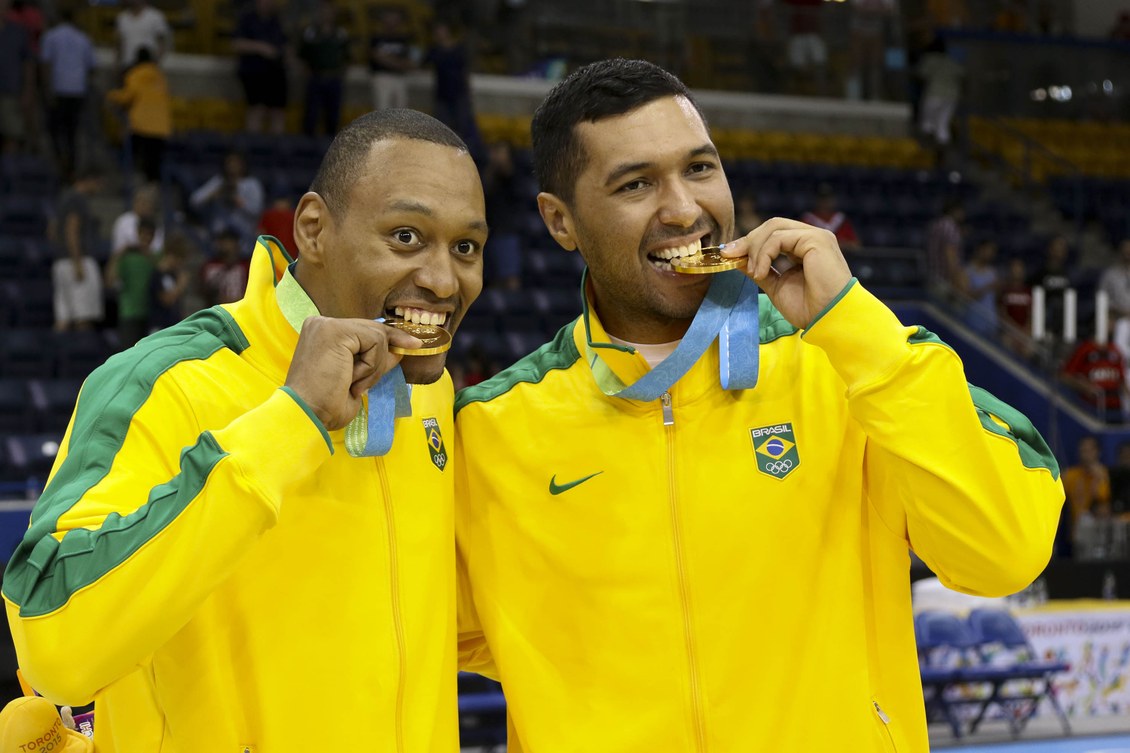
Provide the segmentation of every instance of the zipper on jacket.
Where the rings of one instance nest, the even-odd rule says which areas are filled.
[[[877,700],[872,699],[872,703],[876,714],[883,725],[883,730],[889,745],[889,749],[895,753],[897,753],[897,747],[895,743],[893,734],[889,726],[891,722],[889,715],[883,710]]]
[[[674,420],[672,406],[672,399],[669,392],[664,392],[660,398],[662,409],[664,426],[674,426]]]
[[[693,721],[696,744],[696,751],[706,752],[706,737],[697,658],[694,646],[693,627],[689,599],[689,588],[687,584],[680,531],[676,490],[675,465],[676,457],[674,439],[674,421],[671,395],[666,391],[661,397],[667,456],[669,503],[672,525],[681,609],[683,614],[683,626],[689,667],[693,709]]]
[[[878,716],[884,725],[889,725],[890,721],[889,717],[882,709],[877,701],[873,701],[874,707]]]
[[[396,695],[395,720],[396,750],[402,753],[405,749],[403,735],[403,719],[404,687],[407,677],[405,637],[400,604],[400,590],[395,521],[391,495],[383,459],[379,457],[375,459],[386,516],[388,536],[390,569],[390,584],[391,602],[397,645],[399,672]]]

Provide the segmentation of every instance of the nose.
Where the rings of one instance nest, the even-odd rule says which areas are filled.
[[[666,183],[661,191],[658,217],[662,224],[685,228],[693,226],[697,222],[702,211],[691,186],[681,179],[676,179]]]
[[[421,256],[421,265],[417,270],[415,276],[415,282],[419,287],[428,290],[440,299],[447,299],[455,296],[459,290],[459,283],[455,267],[456,261],[446,247],[437,246],[427,254]]]

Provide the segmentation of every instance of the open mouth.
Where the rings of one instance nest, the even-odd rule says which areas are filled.
[[[647,257],[652,266],[658,270],[668,272],[675,271],[670,260],[692,256],[699,254],[705,241],[709,246],[709,233],[687,245],[660,249],[649,253]]]
[[[452,318],[452,312],[441,312],[411,307],[396,306],[385,310],[386,318],[421,324],[438,326],[446,329]]]

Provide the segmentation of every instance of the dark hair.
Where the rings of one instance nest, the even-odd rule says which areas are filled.
[[[137,227],[138,234],[144,230],[152,233],[156,233],[156,225],[154,221],[148,218],[142,217],[138,218]]]
[[[531,125],[534,167],[541,190],[555,194],[567,203],[572,201],[576,180],[586,165],[586,156],[575,134],[575,126],[582,122],[596,122],[604,118],[625,114],[658,99],[671,96],[686,97],[706,123],[689,90],[677,77],[650,62],[617,58],[589,64],[579,69],[554,86],[535,112]]]
[[[411,109],[386,109],[368,113],[353,121],[335,137],[330,145],[308,190],[320,195],[332,213],[339,214],[347,208],[349,192],[358,178],[373,144],[380,141],[397,138],[429,142],[452,147],[467,152],[468,148],[461,138],[445,125],[429,115]]]
[[[148,46],[141,46],[136,53],[135,65],[151,62],[153,59],[153,54]]]

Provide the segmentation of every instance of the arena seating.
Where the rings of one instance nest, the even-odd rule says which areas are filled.
[[[1025,635],[1008,612],[994,609],[976,609],[965,620],[949,612],[925,611],[916,615],[914,624],[928,719],[945,719],[956,738],[976,732],[991,708],[998,707],[1013,736],[1018,736],[1045,698],[1052,705],[1067,733],[1071,731],[1066,716],[1055,697],[1053,681],[1055,675],[1068,669],[1065,663],[1037,661]]]

